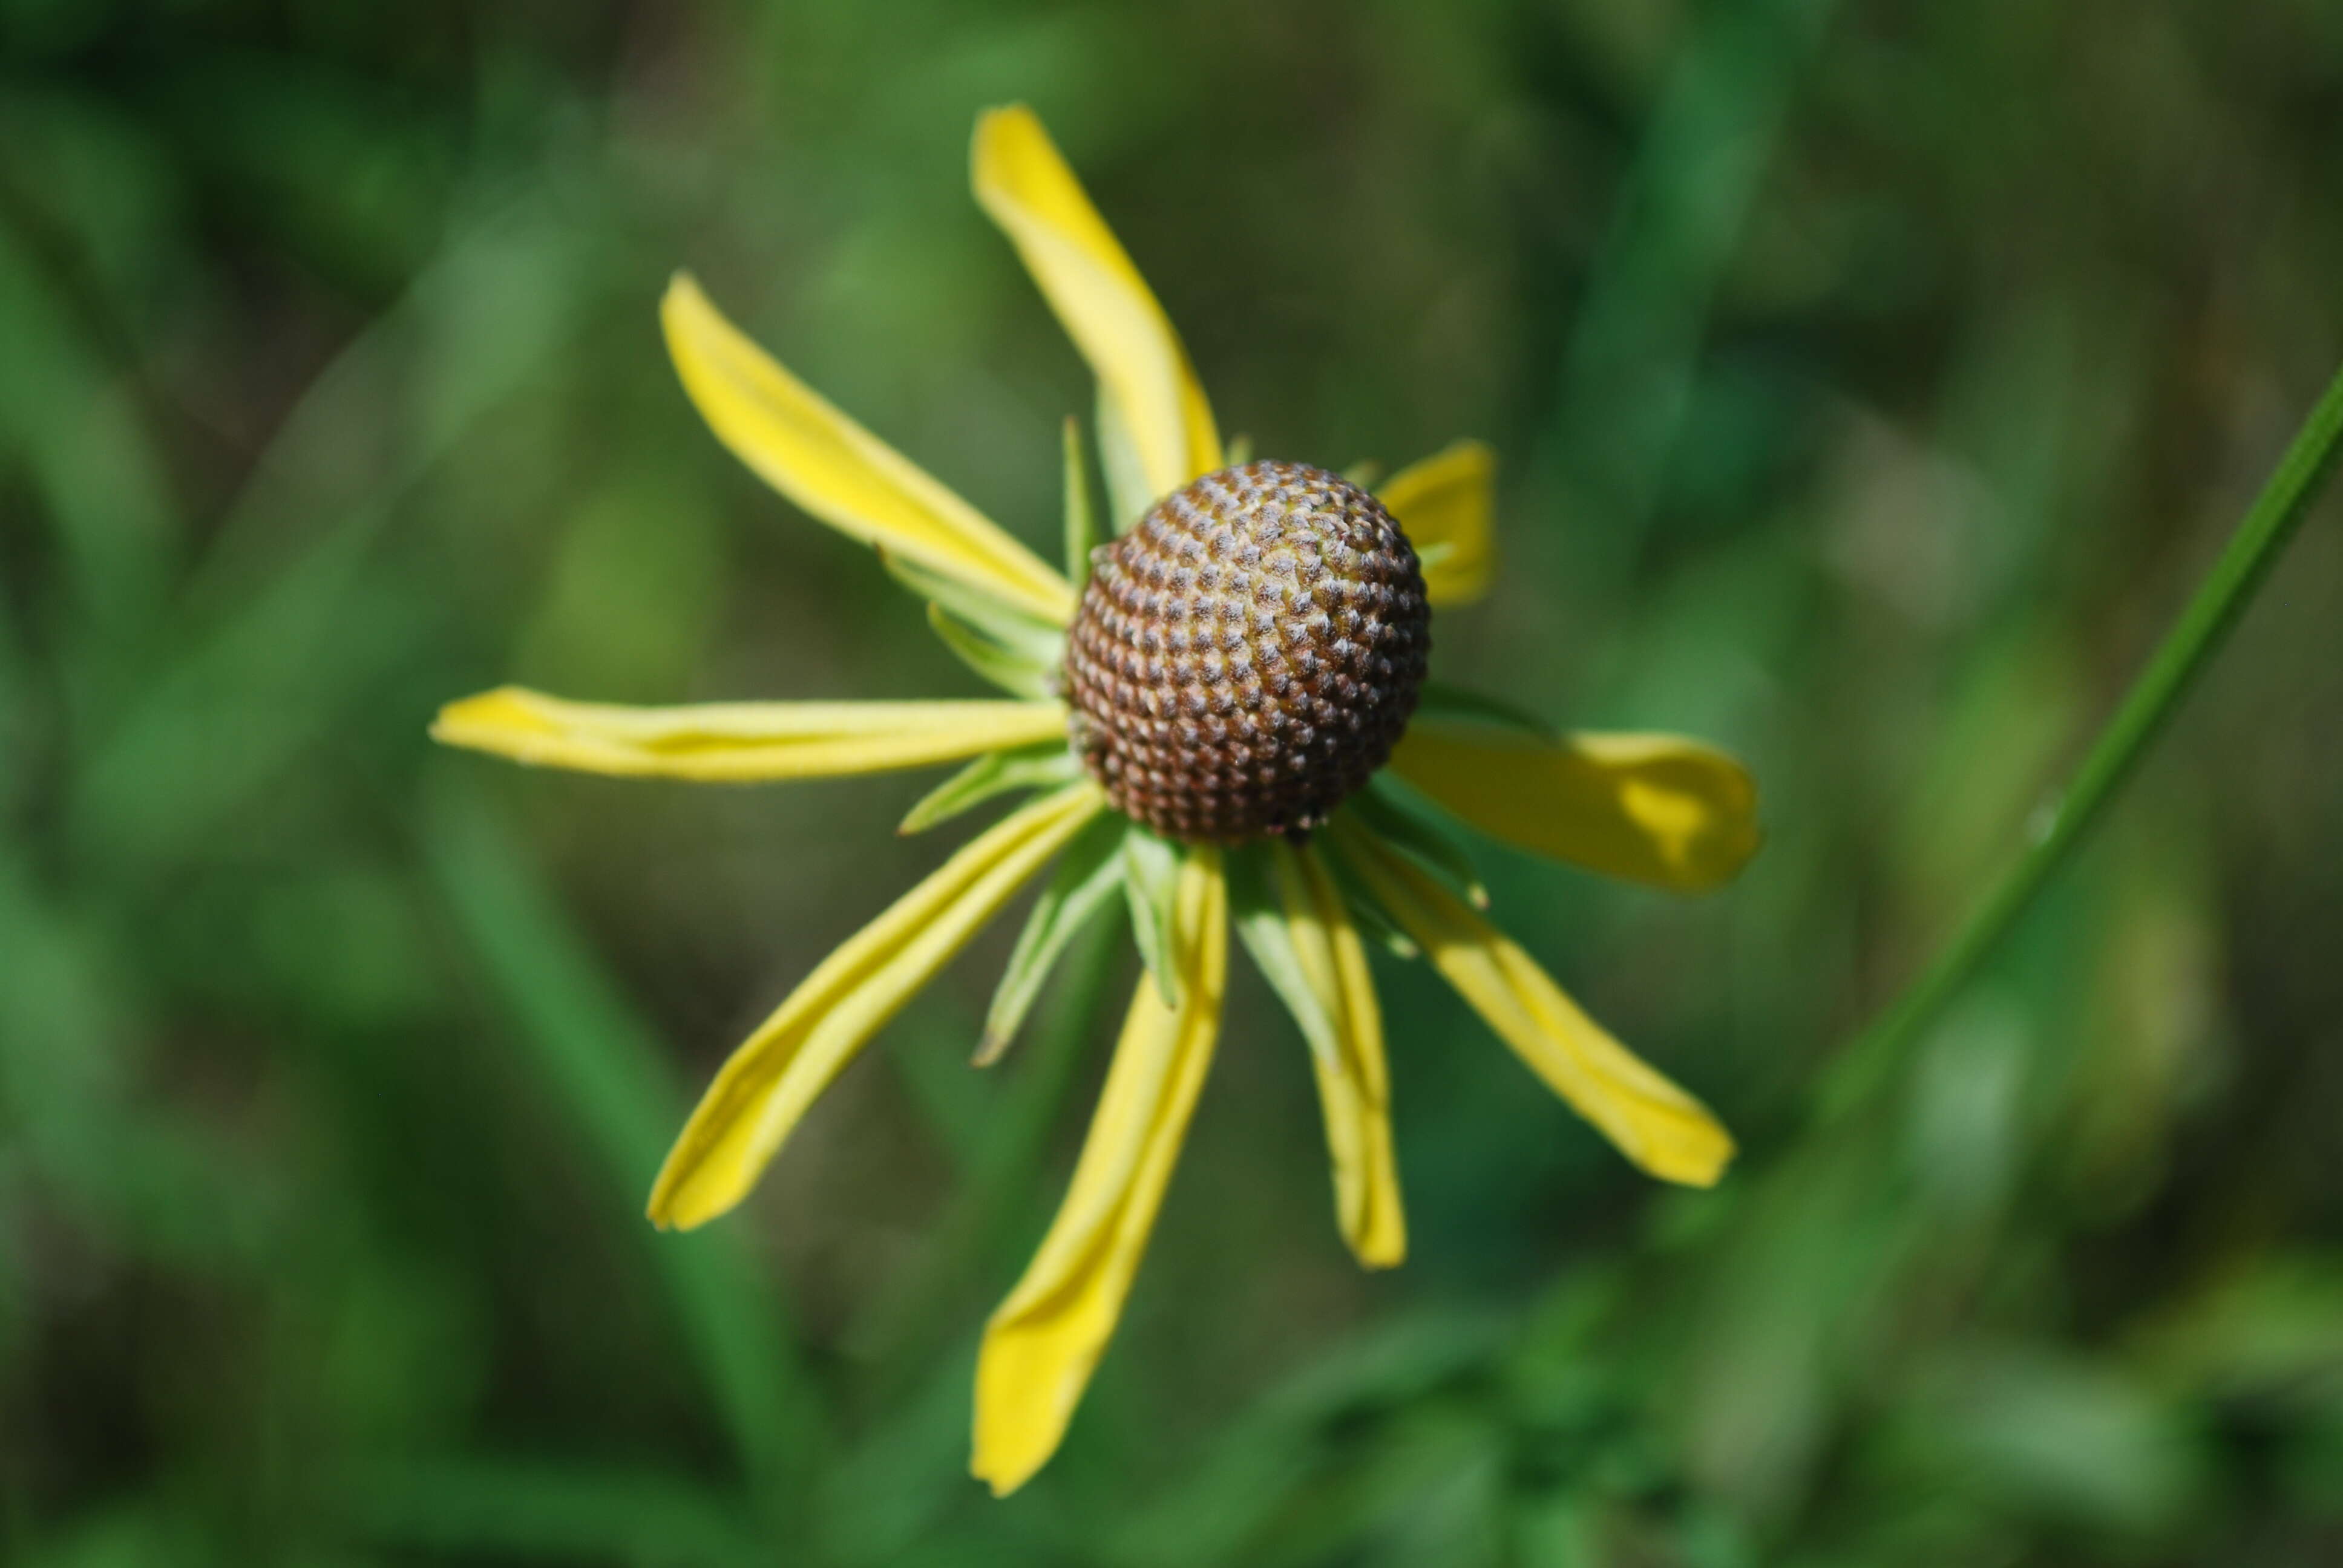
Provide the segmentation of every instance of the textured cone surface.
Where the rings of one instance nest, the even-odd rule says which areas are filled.
[[[1093,553],[1093,570],[1068,642],[1065,673],[1075,749],[1121,811],[1179,839],[1228,843],[1312,829],[1385,761],[1414,709],[1429,649],[1429,613],[1417,558],[1399,527],[1373,497],[1333,474],[1304,465],[1262,460],[1212,473],[1159,501],[1128,535]]]

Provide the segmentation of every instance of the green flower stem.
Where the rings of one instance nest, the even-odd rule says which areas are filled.
[[[2268,569],[2303,519],[2343,447],[2343,372],[2338,370],[2206,578],[2089,751],[2045,829],[1945,948],[1857,1040],[1823,1085],[1818,1110],[1828,1121],[1866,1101],[2016,927],[2046,882],[2074,851],[2162,728],[2251,598]]]

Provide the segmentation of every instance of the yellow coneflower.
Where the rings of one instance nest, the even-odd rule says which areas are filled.
[[[738,1204],[820,1093],[904,1002],[1054,859],[988,1017],[980,1061],[1003,1050],[1071,935],[1116,900],[1128,907],[1144,967],[1063,1206],[1022,1279],[990,1320],[977,1371],[972,1472],[1003,1494],[1024,1483],[1053,1453],[1120,1316],[1216,1045],[1231,924],[1299,1024],[1320,1089],[1341,1233],[1364,1266],[1396,1265],[1406,1249],[1369,940],[1429,960],[1536,1074],[1647,1172],[1675,1182],[1713,1183],[1734,1151],[1712,1115],[1584,1014],[1525,951],[1481,918],[1487,899],[1427,799],[1501,839],[1614,876],[1692,891],[1732,877],[1756,846],[1753,786],[1738,763],[1674,736],[1566,734],[1423,681],[1430,608],[1471,601],[1492,578],[1490,451],[1467,441],[1399,473],[1373,494],[1326,470],[1280,461],[1228,464],[1210,406],[1167,317],[1033,115],[1020,106],[980,116],[971,156],[976,199],[1011,239],[1098,378],[1098,442],[1115,528],[1099,543],[1081,449],[1069,420],[1064,575],[795,379],[723,318],[688,276],[674,279],[661,314],[681,382],[720,440],[805,512],[876,548],[950,648],[1012,700],[610,707],[504,688],[447,707],[436,738],[532,764],[737,783],[966,763],[906,818],[916,831],[1014,791],[1031,795],[816,968],[720,1069],[657,1176],[648,1211],[659,1226],[697,1227]]]

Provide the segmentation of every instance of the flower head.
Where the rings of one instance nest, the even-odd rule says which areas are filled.
[[[1429,652],[1429,610],[1417,559],[1399,526],[1374,497],[1324,469],[1262,460],[1208,474],[1158,501],[1131,532],[1100,550],[1069,639],[1062,689],[1074,709],[1073,747],[1120,812],[1182,840],[1232,843],[1308,832],[1383,767],[1415,709]]]
[[[433,729],[438,739],[530,762],[611,773],[746,782],[965,764],[911,809],[904,830],[920,830],[1016,791],[1030,795],[816,968],[719,1070],[656,1178],[649,1214],[659,1226],[696,1227],[738,1204],[822,1091],[888,1020],[1024,887],[1054,862],[995,997],[977,1060],[1001,1053],[1071,936],[1118,900],[1128,909],[1144,967],[1063,1206],[1024,1276],[990,1321],[978,1366],[972,1471],[1005,1494],[1053,1453],[1121,1313],[1216,1047],[1232,927],[1300,1026],[1320,1090],[1341,1233],[1364,1266],[1396,1265],[1406,1249],[1369,940],[1430,961],[1534,1071],[1642,1168],[1667,1181],[1708,1185],[1732,1156],[1732,1140],[1699,1103],[1623,1048],[1481,913],[1487,898],[1431,802],[1501,839],[1609,874],[1687,892],[1727,879],[1756,848],[1753,786],[1736,762],[1673,736],[1561,734],[1502,705],[1424,684],[1431,609],[1475,598],[1492,577],[1490,452],[1467,441],[1401,472],[1373,494],[1326,470],[1287,462],[1227,462],[1209,403],[1165,315],[1030,110],[1012,106],[979,119],[972,162],[977,199],[1011,238],[1099,381],[1098,433],[1116,537],[1101,543],[1081,447],[1069,420],[1065,574],[790,377],[721,317],[688,276],[674,280],[661,315],[682,384],[722,442],[807,513],[876,548],[949,647],[1010,697],[1006,701],[729,703],[648,709],[576,702],[507,687],[447,706]]]

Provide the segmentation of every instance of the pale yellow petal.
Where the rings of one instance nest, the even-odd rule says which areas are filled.
[[[748,782],[866,773],[927,766],[1063,736],[1067,711],[1056,701],[725,703],[643,708],[573,701],[508,686],[452,703],[442,709],[429,733],[440,742],[499,755],[520,762],[622,776],[650,776],[719,782]]]
[[[1423,559],[1423,573],[1428,598],[1433,607],[1458,606],[1482,597],[1493,575],[1495,561],[1493,522],[1493,450],[1483,442],[1462,440],[1402,470],[1381,487],[1377,494]]]
[[[686,390],[718,437],[760,477],[810,514],[858,540],[894,552],[1051,624],[1071,620],[1076,596],[1064,578],[948,488],[805,387],[721,315],[689,275],[678,274],[662,301],[661,316],[669,351]]]
[[[1391,767],[1404,779],[1473,826],[1523,848],[1607,874],[1680,891],[1707,890],[1735,877],[1759,846],[1755,785],[1745,769],[1726,754],[1694,740],[1661,734],[1569,734],[1553,739],[1473,722],[1419,716],[1393,751]]]
[[[1350,821],[1337,826],[1343,853],[1379,900],[1451,983],[1537,1075],[1641,1168],[1664,1180],[1696,1186],[1713,1185],[1735,1152],[1732,1138],[1701,1103],[1638,1059],[1584,1013],[1524,951],[1473,912],[1433,877]]]
[[[728,1211],[743,1198],[809,1107],[872,1035],[1105,805],[1101,792],[1086,781],[1035,800],[977,838],[820,965],[728,1060],[696,1109],[659,1173],[648,1207],[649,1217],[661,1227],[692,1228]]]
[[[1070,336],[1091,364],[1136,449],[1147,484],[1159,498],[1222,466],[1222,449],[1212,410],[1170,320],[1031,110],[1021,105],[988,111],[979,117],[972,146],[972,183],[978,202],[1011,239]]]
[[[1144,1250],[1214,1050],[1226,971],[1226,888],[1217,851],[1193,848],[1186,852],[1175,901],[1182,1003],[1177,1010],[1165,1006],[1151,977],[1142,974],[1066,1198],[1026,1273],[988,1322],[978,1363],[971,1472],[1001,1496],[1023,1484],[1054,1452],[1115,1326]]]
[[[1333,1055],[1312,1050],[1334,1181],[1338,1222],[1344,1238],[1363,1267],[1396,1267],[1405,1257],[1406,1234],[1390,1124],[1390,1091],[1380,1010],[1363,943],[1317,848],[1294,849],[1280,841],[1272,851],[1290,936],[1304,972],[1333,1029]]]

